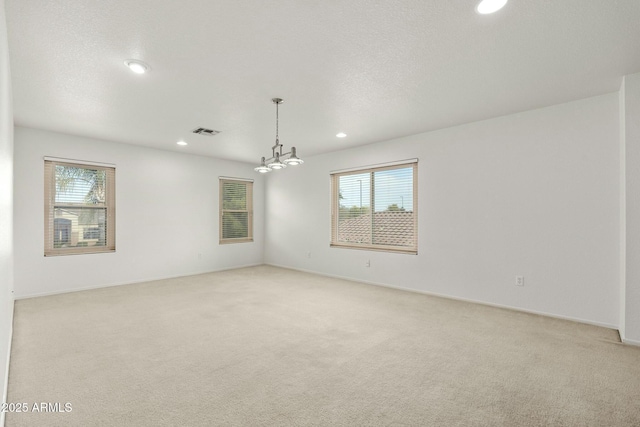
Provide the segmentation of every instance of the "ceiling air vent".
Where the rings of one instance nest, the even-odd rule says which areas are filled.
[[[205,136],[214,136],[220,133],[220,131],[204,128],[201,127],[201,128],[194,129],[192,132],[196,134],[202,135]]]

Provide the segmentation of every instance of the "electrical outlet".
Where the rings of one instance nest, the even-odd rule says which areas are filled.
[[[370,260],[366,260],[365,263],[365,267],[370,267]]]
[[[516,286],[524,286],[524,276],[516,276]]]

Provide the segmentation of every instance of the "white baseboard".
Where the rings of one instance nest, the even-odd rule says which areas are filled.
[[[32,294],[28,294],[15,296],[15,300],[63,294],[75,292],[119,286],[140,283],[191,276],[217,272],[258,266],[264,263],[257,263],[255,264],[250,264],[203,271],[186,273],[177,275],[157,277],[148,278],[131,281],[111,283],[64,290]]]
[[[9,329],[6,364],[5,369],[5,379],[3,387],[3,395],[2,402],[7,402],[8,394],[9,372],[10,361],[13,330],[13,320],[14,304],[14,300],[11,300],[10,307],[9,319],[10,319],[9,325]],[[0,426],[5,427],[5,419],[6,413],[0,410]]]
[[[628,339],[626,338],[622,338],[622,342],[625,344],[631,345],[634,346],[640,346],[640,341]]]
[[[618,330],[618,326],[610,324],[569,316],[550,313],[518,307],[471,299],[433,292],[420,290],[383,283],[364,280],[354,278],[298,268],[270,263],[265,263],[266,265],[309,273],[327,277],[335,278],[355,282],[405,291],[454,300],[479,304],[499,308],[539,315],[559,319],[572,321],[615,330]]]

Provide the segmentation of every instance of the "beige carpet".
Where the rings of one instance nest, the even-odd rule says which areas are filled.
[[[71,403],[71,412],[7,413],[6,426],[312,426],[331,425],[360,426],[640,426],[640,349],[620,344],[615,331],[582,324],[312,275],[263,265],[252,268],[17,301],[9,383],[9,402],[39,403]]]

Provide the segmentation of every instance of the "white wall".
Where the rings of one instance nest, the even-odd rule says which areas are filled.
[[[6,402],[7,371],[12,324],[13,308],[13,199],[13,122],[8,50],[4,0],[0,0],[0,382],[3,392],[3,402]],[[4,425],[4,413],[0,413],[0,425]]]
[[[268,174],[266,202],[266,239],[265,258],[267,263],[542,313],[613,327],[619,324],[620,285],[619,252],[619,149],[618,94],[602,96],[319,156],[306,158],[305,166]],[[419,255],[409,255],[330,248],[329,171],[418,157],[419,161]],[[525,287],[515,287],[515,275],[525,276]],[[363,266],[366,259],[371,259],[371,268]]]
[[[624,145],[625,199],[622,206],[625,211],[624,235],[625,233],[623,284],[623,306],[621,310],[623,318],[621,332],[622,338],[627,342],[640,345],[640,165],[640,73],[625,76],[621,90],[622,108],[623,134],[621,139]]]
[[[264,242],[264,180],[253,171],[252,165],[174,152],[158,150],[38,130],[16,127],[14,175],[15,185],[15,293],[17,298],[199,273],[262,263]],[[116,164],[116,253],[44,257],[43,182],[43,156],[50,156]],[[254,178],[254,243],[218,245],[218,176]]]

